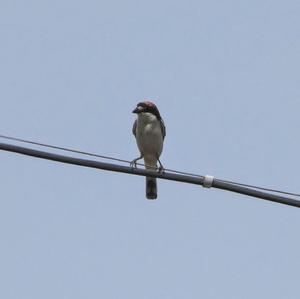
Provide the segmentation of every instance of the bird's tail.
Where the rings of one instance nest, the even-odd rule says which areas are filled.
[[[153,200],[157,198],[157,182],[156,178],[148,177],[146,177],[146,198],[150,200]],[[145,158],[144,156],[144,160],[146,167],[146,169],[154,171],[156,171],[155,168],[157,166],[157,162],[156,159],[150,158],[146,156]]]
[[[146,177],[146,195],[147,199],[152,200],[156,199],[157,197],[157,182],[156,178]]]

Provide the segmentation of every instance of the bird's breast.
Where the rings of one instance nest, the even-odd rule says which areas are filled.
[[[162,151],[163,145],[163,137],[161,129],[160,123],[157,119],[157,121],[153,121],[148,123],[142,121],[138,121],[137,125],[137,129],[136,133],[137,143],[140,150],[144,155],[145,156],[154,156],[159,157]]]

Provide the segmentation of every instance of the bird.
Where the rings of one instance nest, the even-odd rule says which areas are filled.
[[[137,161],[143,158],[144,160],[145,168],[147,169],[156,171],[157,169],[157,161],[160,166],[158,170],[161,174],[164,170],[163,166],[160,160],[160,156],[162,152],[163,148],[163,144],[166,134],[166,128],[163,120],[157,107],[153,102],[149,101],[138,102],[136,108],[131,112],[137,114],[137,117],[133,125],[132,132],[136,139],[137,145],[140,152],[140,156],[131,162],[132,167],[136,167]],[[146,198],[153,200],[157,198],[157,182],[156,178],[146,177]]]

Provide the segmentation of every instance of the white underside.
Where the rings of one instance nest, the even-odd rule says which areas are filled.
[[[157,158],[161,155],[163,147],[163,138],[160,121],[156,117],[156,116],[150,113],[139,113],[138,116],[137,121],[136,138],[138,147],[141,153],[144,157],[145,164],[151,166],[156,166],[157,162]]]

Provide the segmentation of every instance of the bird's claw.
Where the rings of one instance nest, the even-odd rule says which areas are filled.
[[[164,167],[161,165],[160,167],[159,165],[158,172],[159,174],[163,174],[165,171]]]
[[[159,158],[157,158],[159,164],[158,171],[159,174],[163,174],[165,171],[165,170]]]
[[[130,167],[133,168],[137,168],[137,162],[138,161],[134,160],[130,162]]]
[[[130,162],[130,167],[133,168],[137,168],[137,161],[143,158],[141,155],[140,157],[139,157],[135,159]]]

